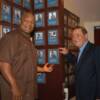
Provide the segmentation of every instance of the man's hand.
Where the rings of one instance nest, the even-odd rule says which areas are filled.
[[[69,50],[66,48],[59,48],[59,53],[63,54],[65,54],[63,55],[68,54]]]
[[[53,68],[54,64],[50,64],[46,63],[43,67],[44,72],[52,72],[53,70]]]
[[[15,85],[11,88],[12,94],[13,98],[12,96],[13,100],[22,100],[22,92],[20,88],[18,87],[20,86]]]

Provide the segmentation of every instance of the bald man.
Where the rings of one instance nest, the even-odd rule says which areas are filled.
[[[36,76],[37,70],[41,72],[51,72],[52,70],[52,65],[45,64],[44,67],[41,68],[36,66],[36,60],[37,56],[36,50],[33,44],[30,39],[30,34],[33,30],[34,26],[34,15],[30,12],[25,12],[22,17],[20,27],[17,29],[6,34],[0,41],[0,69],[1,75],[0,79],[1,91],[1,99],[4,100],[35,100],[36,96]]]

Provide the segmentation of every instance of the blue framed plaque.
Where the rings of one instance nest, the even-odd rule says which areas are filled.
[[[14,14],[13,18],[14,24],[20,24],[21,20],[21,10],[18,8],[14,8]]]
[[[6,34],[7,33],[11,31],[11,27],[9,26],[4,26],[3,24],[2,29],[2,33]]]
[[[36,27],[43,27],[44,25],[44,14],[42,13],[37,13],[39,14],[35,14],[35,23]]]
[[[57,45],[58,43],[58,31],[56,30],[49,30],[48,33],[48,44],[51,45]]]
[[[35,32],[35,45],[44,45],[45,43],[44,32]]]
[[[48,63],[51,64],[59,64],[59,53],[58,49],[48,49]]]
[[[58,6],[58,0],[47,0],[48,7],[54,7]]]
[[[37,52],[38,57],[37,62],[39,64],[45,64],[45,50],[43,49],[39,49]]]
[[[58,25],[58,15],[57,11],[52,11],[48,12],[48,25]]]
[[[36,79],[38,84],[45,84],[46,82],[46,73],[38,73],[37,75],[37,79]]]
[[[21,4],[21,0],[14,0],[15,3],[19,5]]]
[[[34,8],[36,9],[40,9],[44,8],[44,0],[34,0]]]
[[[2,5],[2,14],[1,14],[3,22],[4,21],[11,22],[11,6],[9,5],[5,2],[3,2]]]
[[[26,9],[30,9],[31,8],[31,4],[30,0],[23,0],[23,7],[28,8]]]

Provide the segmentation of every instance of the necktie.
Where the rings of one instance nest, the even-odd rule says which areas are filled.
[[[81,51],[79,50],[77,61],[78,64],[81,54]]]

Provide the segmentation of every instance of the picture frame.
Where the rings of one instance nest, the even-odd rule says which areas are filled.
[[[35,26],[38,27],[43,27],[44,25],[44,13],[38,13],[36,14],[35,15]]]
[[[4,21],[11,22],[11,6],[5,2],[3,0],[2,5],[2,14],[1,14],[3,22]]]
[[[28,8],[26,9],[31,9],[31,4],[30,0],[23,0],[23,7]]]
[[[68,37],[67,27],[64,27],[64,37]]]
[[[37,80],[37,84],[45,84],[46,82],[46,73],[38,73],[37,75],[36,82]]]
[[[21,20],[21,10],[19,8],[15,7],[14,6],[13,13],[14,11],[13,16],[13,23],[16,24],[20,24]]]
[[[72,25],[72,19],[69,15],[68,17],[68,26],[71,27]]]
[[[2,28],[2,37],[6,34],[11,31],[11,27],[9,26],[7,26],[3,25]]]
[[[15,5],[16,4],[21,5],[21,0],[14,0]]]
[[[58,30],[48,30],[48,44],[51,45],[57,45],[58,43]]]
[[[43,49],[39,49],[37,52],[38,58],[37,56],[38,60],[37,58],[37,64],[45,64],[45,50]]]
[[[50,7],[57,7],[58,5],[58,0],[47,0],[47,6]]]
[[[68,37],[71,38],[72,34],[72,28],[68,28]]]
[[[58,12],[56,11],[51,11],[49,12],[48,13],[48,25],[52,25],[50,26],[54,25],[58,25]]]
[[[34,33],[35,35],[35,45],[39,45],[37,46],[41,45],[44,45],[45,44],[45,40],[44,33],[45,32],[39,31]]]
[[[34,0],[34,8],[36,9],[40,9],[44,8],[44,0]]]
[[[58,49],[48,49],[48,63],[51,64],[59,64],[59,53]]]
[[[68,16],[64,15],[64,24],[67,25],[67,17]]]

